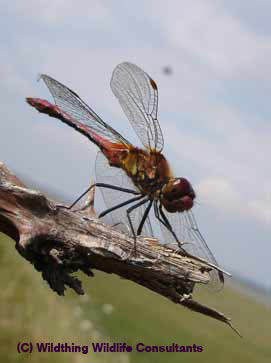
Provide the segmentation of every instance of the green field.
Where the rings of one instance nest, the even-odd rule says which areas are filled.
[[[12,241],[0,234],[1,287],[0,332],[0,360],[4,362],[77,362],[166,362],[199,362],[271,362],[271,319],[269,310],[252,298],[228,288],[219,293],[211,293],[205,287],[195,292],[194,297],[203,302],[224,312],[231,317],[234,324],[240,331],[244,337],[240,339],[227,325],[189,311],[133,283],[114,276],[97,272],[94,278],[90,279],[80,276],[87,295],[79,297],[72,292],[67,292],[65,297],[60,297],[53,293],[30,264],[19,256]],[[16,346],[18,342],[73,342],[78,345],[89,345],[93,342],[126,342],[134,347],[137,343],[142,342],[146,345],[168,345],[175,343],[182,345],[197,345],[203,347],[203,353],[139,353],[134,351],[130,353],[93,353],[91,348],[86,356],[81,353],[17,353]]]

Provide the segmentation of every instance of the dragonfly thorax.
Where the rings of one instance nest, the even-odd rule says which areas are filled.
[[[121,167],[131,179],[136,187],[143,193],[141,194],[149,195],[151,199],[159,199],[159,196],[164,185],[167,184],[171,177],[171,172],[168,164],[165,158],[161,153],[153,151],[148,152],[148,151],[134,147],[121,157],[119,164],[115,163],[112,163],[112,159],[110,155],[111,161],[111,165],[114,166]]]
[[[167,211],[172,213],[179,212],[183,212],[192,208],[194,200],[196,196],[194,191],[190,183],[187,179],[183,178],[173,178],[163,187],[160,199],[163,205]]]

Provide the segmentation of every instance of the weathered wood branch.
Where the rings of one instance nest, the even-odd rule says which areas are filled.
[[[94,193],[90,194],[87,205],[79,210],[70,210],[60,207],[41,193],[29,189],[0,162],[0,230],[15,240],[18,252],[40,272],[51,288],[60,295],[64,295],[65,287],[70,287],[79,294],[84,293],[80,280],[71,274],[79,270],[91,277],[94,276],[93,269],[115,274],[135,282],[171,300],[192,310],[206,315],[228,324],[239,334],[233,327],[229,318],[217,311],[193,300],[192,295],[196,283],[208,284],[211,267],[191,257],[183,256],[151,239],[141,237],[137,238],[137,251],[135,256],[130,255],[134,243],[133,238],[115,229],[100,222],[95,215],[93,207]]]

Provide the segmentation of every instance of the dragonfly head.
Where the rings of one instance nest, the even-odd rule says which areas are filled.
[[[163,205],[167,211],[172,213],[177,212],[182,212],[191,209],[193,205],[193,201],[196,196],[194,191],[190,183],[187,179],[183,178],[176,178],[172,179],[163,187],[162,192],[162,196],[161,201]]]

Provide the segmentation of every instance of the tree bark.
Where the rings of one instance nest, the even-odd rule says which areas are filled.
[[[71,210],[61,207],[41,193],[29,189],[14,175],[7,168],[4,164],[0,162],[0,231],[12,238],[15,242],[15,247],[22,257],[29,261],[48,283],[51,289],[63,296],[66,287],[71,287],[77,294],[84,294],[81,281],[71,274],[80,270],[90,277],[94,277],[93,270],[97,269],[108,273],[115,273],[121,277],[135,282],[185,307],[223,322],[230,326],[236,333],[240,335],[238,331],[232,326],[230,318],[215,310],[201,304],[193,299],[192,295],[195,284],[208,284],[211,267],[193,257],[180,255],[164,245],[160,245],[156,240],[141,237],[137,237],[136,254],[131,254],[134,244],[133,238],[103,223],[97,219],[93,206],[94,198],[94,190],[89,194],[87,203],[84,207],[77,210]]]

